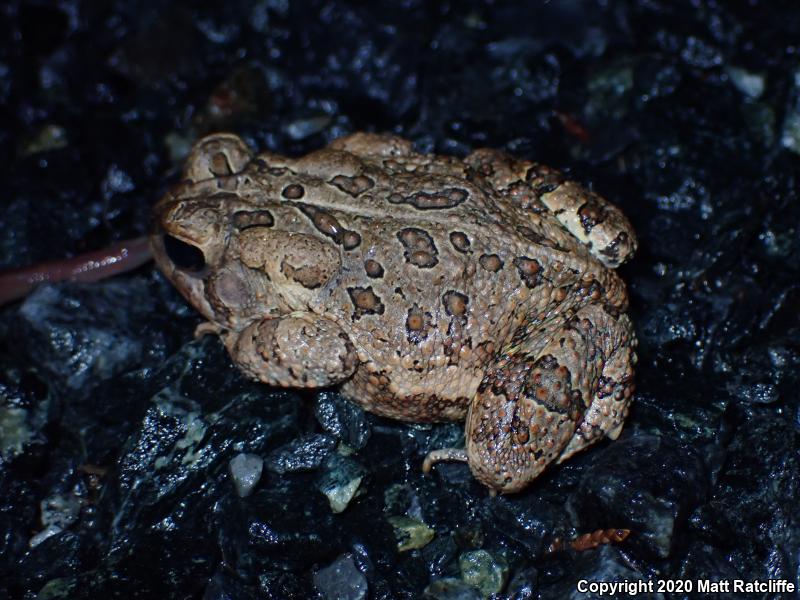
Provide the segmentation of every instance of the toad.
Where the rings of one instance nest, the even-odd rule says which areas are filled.
[[[186,164],[182,181],[156,205],[156,227],[150,239],[158,266],[184,296],[208,321],[199,330],[218,334],[237,365],[249,376],[273,386],[312,388],[339,385],[342,394],[372,413],[409,422],[465,421],[466,448],[435,450],[424,461],[426,471],[438,460],[465,460],[475,477],[493,492],[510,493],[524,488],[551,463],[559,463],[604,437],[618,438],[632,399],[636,341],[629,316],[626,287],[614,268],[632,256],[637,242],[627,217],[609,202],[550,168],[491,149],[478,149],[465,158],[416,153],[408,140],[389,135],[358,133],[333,141],[328,147],[298,158],[254,152],[235,134],[216,134],[197,141]]]

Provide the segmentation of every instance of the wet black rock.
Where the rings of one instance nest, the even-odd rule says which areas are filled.
[[[315,416],[324,430],[342,441],[350,447],[356,450],[362,449],[368,441],[371,431],[363,410],[353,403],[346,400],[338,393],[326,392],[320,392],[316,397],[314,406]]]
[[[258,596],[240,582],[236,578],[227,573],[217,573],[211,578],[202,595],[202,600],[255,600]]]
[[[796,479],[800,467],[796,451],[798,439],[796,415],[786,413],[774,415],[757,406],[744,415],[740,433],[731,440],[726,457],[726,463],[719,473],[717,484],[705,503],[691,516],[690,527],[707,543],[728,548],[728,561],[730,568],[737,571],[742,579],[750,577],[761,579],[793,579],[799,565],[797,554],[787,550],[800,544],[800,519],[793,507],[800,497],[800,485]],[[768,565],[761,562],[758,557],[770,556]],[[692,568],[688,560],[685,567]]]
[[[532,600],[538,597],[538,570],[534,567],[530,567],[518,571],[510,582],[506,591],[510,600]]]
[[[331,453],[335,446],[335,440],[330,436],[323,434],[310,434],[292,441],[277,449],[266,458],[266,468],[276,473],[281,474],[292,472],[313,470],[319,467],[322,463]]]
[[[154,349],[165,344],[155,336],[148,340],[141,330],[141,325],[157,308],[145,281],[139,281],[138,291],[131,284],[110,281],[91,285],[65,287],[41,286],[20,305],[17,319],[12,326],[11,335],[29,340],[24,348],[29,351],[29,360],[43,368],[54,384],[72,390],[78,390],[88,387],[90,383],[101,381],[140,364],[145,356],[145,343]]]
[[[710,475],[697,451],[677,445],[670,439],[648,434],[640,434],[623,438],[602,452],[589,456],[586,471],[575,494],[571,499],[570,509],[584,531],[595,531],[612,522],[617,527],[628,528],[636,533],[629,545],[641,546],[641,550],[662,558],[670,556],[675,545],[681,541],[677,536],[684,527],[688,516],[711,488]]]
[[[534,2],[311,2],[149,3],[10,0],[0,12],[0,179],[3,183],[0,266],[17,267],[91,250],[148,232],[153,204],[176,179],[191,142],[210,131],[233,130],[259,149],[295,155],[318,149],[333,138],[356,130],[389,131],[408,137],[422,150],[463,155],[480,146],[494,146],[563,170],[616,202],[632,220],[641,242],[637,257],[619,270],[630,288],[632,317],[639,338],[636,401],[622,436],[553,467],[521,494],[491,498],[463,463],[437,464],[429,476],[419,470],[427,451],[464,444],[461,424],[410,425],[379,418],[349,403],[335,390],[280,391],[245,379],[214,337],[191,338],[200,318],[152,266],[102,284],[46,286],[0,313],[0,597],[304,599],[339,593],[345,583],[375,599],[481,597],[458,562],[461,556],[493,557],[505,586],[497,598],[575,598],[578,579],[798,579],[800,468],[797,458],[800,369],[800,179],[800,92],[797,45],[800,15],[793,1],[741,2],[651,0]],[[625,542],[577,552],[572,543],[595,530],[630,528]],[[241,455],[264,458],[263,476],[244,498],[234,483],[258,469],[230,470],[231,461]]]
[[[580,583],[584,585],[613,582],[630,582],[634,584],[639,581],[646,583],[650,578],[647,573],[631,567],[625,556],[617,549],[605,546],[591,552],[582,553],[574,557],[569,566],[569,573],[556,581],[546,583],[542,585],[539,597],[543,600],[553,600],[593,598],[611,598],[620,599],[633,597],[649,600],[660,600],[665,597],[662,593],[646,588],[632,595],[626,590],[620,590],[612,595],[607,592],[601,594],[598,590],[585,587],[578,587]]]

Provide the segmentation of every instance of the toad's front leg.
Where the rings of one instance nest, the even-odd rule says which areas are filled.
[[[252,323],[239,333],[231,332],[222,335],[223,340],[232,358],[248,375],[271,385],[286,387],[322,387],[338,383],[350,377],[356,368],[358,361],[354,347],[346,333],[332,320],[307,312],[297,312],[278,318],[261,320]]]

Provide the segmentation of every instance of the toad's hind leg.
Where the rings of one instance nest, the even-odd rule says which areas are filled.
[[[552,462],[557,462],[619,428],[625,415],[630,395],[630,354],[631,339],[630,324],[626,316],[614,317],[597,305],[582,308],[560,328],[541,350],[525,351],[526,341],[508,351],[486,375],[470,408],[466,429],[466,447],[469,465],[475,477],[490,488],[505,493],[521,490],[536,477]],[[603,398],[598,399],[598,386],[602,385]]]
[[[495,188],[502,191],[510,200],[522,209],[549,213],[571,234],[587,247],[590,253],[608,267],[616,267],[632,257],[637,247],[637,240],[633,229],[627,218],[616,206],[597,194],[566,178],[559,172],[543,165],[518,159],[497,150],[479,149],[466,157],[465,162],[478,172],[484,174]]]
[[[637,358],[634,350],[637,343],[629,318],[623,314],[616,321],[614,338],[608,346],[609,352],[603,366],[601,375],[597,382],[592,400],[573,436],[556,461],[562,462],[581,450],[604,437],[616,440],[621,433],[634,391],[633,370]]]

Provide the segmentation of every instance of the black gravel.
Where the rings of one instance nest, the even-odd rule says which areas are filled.
[[[291,2],[284,0],[215,2],[9,1],[0,6],[0,231],[0,267],[16,267],[87,251],[147,232],[151,206],[173,181],[192,141],[211,130],[234,130],[260,150],[304,154],[351,130],[391,131],[411,138],[421,150],[463,155],[479,146],[492,146],[557,167],[611,198],[629,215],[641,238],[638,256],[624,268],[640,343],[636,403],[623,435],[552,469],[521,495],[491,498],[461,464],[440,465],[427,477],[419,471],[425,451],[463,441],[459,426],[412,427],[365,414],[332,391],[276,391],[243,379],[215,338],[192,339],[199,317],[150,265],[105,283],[48,285],[0,314],[0,598],[390,599],[439,598],[586,598],[575,590],[577,580],[683,579],[695,585],[691,592],[641,595],[656,598],[700,598],[698,580],[785,580],[800,586],[800,455],[798,451],[800,347],[800,9],[795,0],[662,0],[523,2]],[[549,552],[552,542],[607,528],[630,528],[628,540],[593,550]],[[265,469],[250,496],[240,497],[230,475],[229,461],[241,454],[261,456]],[[744,597],[795,598],[799,595],[765,592]]]

